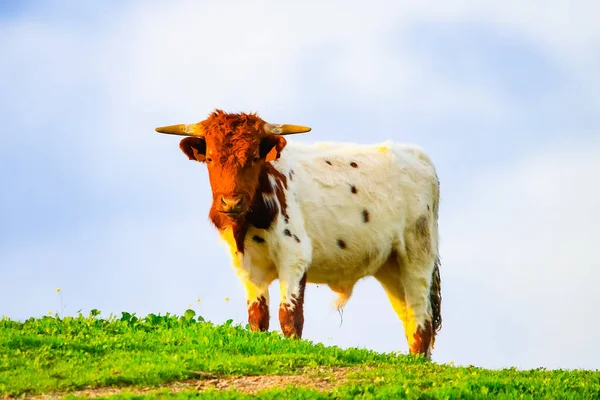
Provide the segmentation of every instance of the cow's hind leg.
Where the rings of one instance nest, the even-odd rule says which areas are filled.
[[[395,311],[405,327],[407,323],[406,306],[404,289],[400,273],[400,266],[398,263],[398,257],[395,251],[394,251],[387,262],[378,270],[374,276],[380,283],[384,289],[394,311]]]
[[[437,252],[437,231],[430,218],[423,216],[416,221],[414,226],[406,230],[404,234],[404,241],[397,250],[401,282],[404,292],[404,297],[406,309],[404,326],[409,348],[410,354],[421,354],[429,359],[434,342],[436,332],[441,322],[440,311],[440,301],[438,261]]]

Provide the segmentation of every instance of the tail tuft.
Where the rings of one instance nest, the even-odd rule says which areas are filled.
[[[435,263],[430,290],[430,302],[432,310],[432,324],[433,334],[432,343],[436,333],[440,330],[442,325],[441,306],[442,297],[441,292],[441,279],[439,270],[440,262],[439,256],[437,257]]]

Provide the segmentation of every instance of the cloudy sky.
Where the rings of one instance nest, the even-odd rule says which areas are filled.
[[[61,311],[58,287],[62,288],[64,315],[97,308],[105,315],[122,312],[182,314],[189,305],[210,321],[246,323],[245,298],[224,246],[207,220],[210,193],[205,166],[188,161],[178,148],[179,138],[154,133],[154,126],[203,120],[215,107],[234,112],[255,111],[268,121],[312,126],[310,134],[292,138],[299,141],[348,141],[365,144],[389,139],[420,144],[437,165],[442,191],[440,222],[444,321],[433,355],[434,361],[497,368],[600,368],[600,290],[600,259],[595,251],[600,234],[600,74],[600,4],[594,1],[502,2],[431,1],[311,2],[277,2],[107,1],[11,1],[0,2],[0,314],[17,320]],[[364,347],[380,351],[408,351],[402,327],[377,282],[371,278],[360,281],[341,318],[331,305],[335,297],[327,287],[308,285],[304,338],[331,345]],[[278,284],[271,287],[271,307],[277,307]],[[280,329],[275,311],[270,328]]]

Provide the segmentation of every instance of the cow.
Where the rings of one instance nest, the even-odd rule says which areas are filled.
[[[269,328],[269,285],[278,278],[280,287],[279,320],[282,333],[287,337],[301,338],[304,324],[304,296],[306,283],[327,284],[337,295],[336,305],[339,310],[347,303],[358,280],[371,276],[380,282],[404,327],[409,353],[430,359],[436,335],[441,327],[441,283],[439,270],[438,231],[439,183],[434,164],[420,147],[390,141],[366,145],[324,142],[310,145],[286,140],[285,135],[309,132],[311,127],[267,123],[255,113],[229,113],[216,109],[202,122],[158,127],[156,132],[186,136],[180,143],[180,148],[189,159],[206,164],[212,193],[212,204],[208,216],[229,248],[233,265],[245,291],[250,330],[266,332]]]

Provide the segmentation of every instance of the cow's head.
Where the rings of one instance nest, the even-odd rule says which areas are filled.
[[[308,127],[293,125],[279,125],[267,123],[255,114],[234,114],[216,110],[206,119],[198,123],[174,125],[156,128],[156,132],[188,136],[180,142],[180,148],[190,159],[206,163],[213,196],[212,210],[233,220],[237,220],[247,212],[259,187],[259,176],[265,164],[278,158],[286,143],[284,135],[311,131]]]

